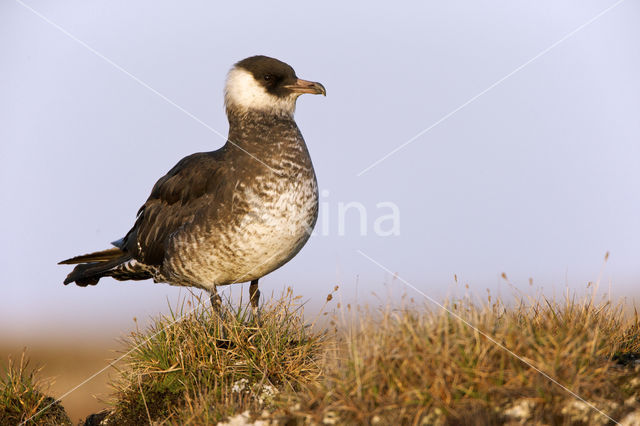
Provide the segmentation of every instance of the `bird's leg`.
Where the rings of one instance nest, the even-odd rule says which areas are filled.
[[[253,317],[256,323],[259,323],[260,318],[259,317],[259,304],[260,292],[258,288],[258,279],[251,281],[249,290],[250,296],[250,302],[251,304]]]
[[[225,334],[223,333],[224,313],[223,309],[222,300],[220,296],[217,291],[215,285],[211,291],[210,289],[210,299],[213,311],[219,322],[221,338]]]
[[[217,292],[217,291],[216,287],[212,287],[214,288],[210,291],[210,301],[214,312],[219,315],[222,313],[222,302],[221,298]]]

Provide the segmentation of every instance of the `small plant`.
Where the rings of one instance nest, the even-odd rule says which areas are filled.
[[[37,377],[42,368],[30,368],[25,352],[23,352],[17,365],[10,357],[8,363],[4,368],[0,377],[0,425],[37,424],[71,425],[71,422],[60,403],[56,402],[54,398],[45,395],[42,389],[47,384]]]

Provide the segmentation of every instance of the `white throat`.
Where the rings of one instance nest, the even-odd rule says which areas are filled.
[[[292,116],[295,110],[296,100],[299,94],[293,93],[289,96],[283,98],[270,94],[262,85],[258,83],[250,72],[241,68],[232,68],[228,75],[225,88],[225,105],[227,109],[246,113],[251,110],[258,111],[280,115],[287,115]]]

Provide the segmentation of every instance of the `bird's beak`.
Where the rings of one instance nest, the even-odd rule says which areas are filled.
[[[300,79],[296,79],[295,83],[284,86],[286,88],[296,93],[305,94],[303,93],[317,94],[321,94],[326,96],[326,90],[323,85],[317,82],[313,82]]]

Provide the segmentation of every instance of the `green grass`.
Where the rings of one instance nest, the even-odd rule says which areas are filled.
[[[247,410],[255,412],[273,404],[276,397],[280,392],[295,393],[309,383],[318,381],[322,370],[320,360],[325,336],[312,330],[304,324],[301,307],[289,289],[281,299],[270,302],[263,308],[259,326],[253,322],[246,307],[229,308],[223,322],[212,312],[207,300],[192,309],[190,303],[183,307],[183,312],[172,312],[169,316],[158,318],[148,331],[132,333],[128,343],[133,350],[125,359],[126,365],[115,384],[116,398],[113,411],[109,418],[113,424],[130,423],[141,424],[161,420],[167,423],[182,424],[186,423],[201,424],[215,423],[235,413]]]

